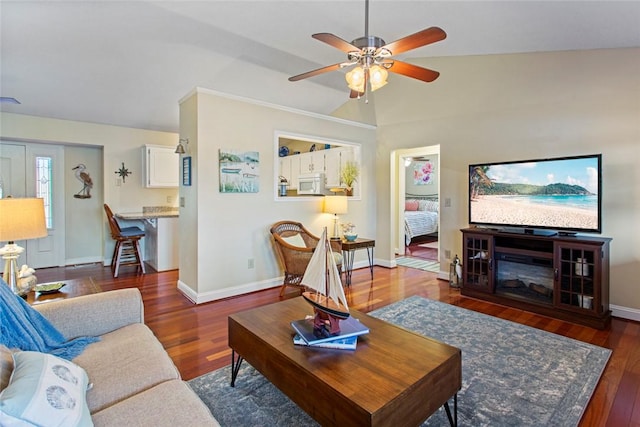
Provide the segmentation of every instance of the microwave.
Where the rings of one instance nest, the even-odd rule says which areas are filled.
[[[324,195],[329,193],[326,189],[326,178],[324,173],[313,173],[311,174],[300,174],[298,178],[297,195]]]

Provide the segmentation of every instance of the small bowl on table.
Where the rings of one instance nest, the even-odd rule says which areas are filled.
[[[345,233],[344,236],[345,240],[352,242],[356,240],[358,235],[356,234],[351,234]]]

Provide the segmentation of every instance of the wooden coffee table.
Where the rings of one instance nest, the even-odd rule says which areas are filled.
[[[53,301],[71,298],[79,296],[97,293],[102,291],[100,287],[95,283],[91,277],[85,277],[87,278],[63,280],[56,282],[49,282],[52,283],[62,282],[66,285],[57,292],[48,294],[43,294],[32,291],[27,294],[27,302],[32,305],[35,305]]]
[[[232,349],[232,386],[242,378],[236,378],[243,358],[299,406],[322,425],[395,426],[420,424],[441,406],[445,407],[451,425],[457,425],[457,393],[461,387],[461,351],[454,347],[419,335],[354,310],[350,313],[370,328],[370,334],[359,337],[356,351],[293,346],[292,339],[294,335],[290,322],[301,319],[313,312],[310,305],[300,297],[231,315],[228,320],[229,345]],[[454,398],[454,416],[450,412],[448,400]]]

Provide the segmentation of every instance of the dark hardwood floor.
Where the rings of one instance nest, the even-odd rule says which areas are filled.
[[[580,424],[581,427],[602,426],[629,426],[640,427],[640,323],[614,318],[610,330],[601,331],[515,309],[460,296],[459,291],[448,286],[448,282],[436,279],[436,274],[404,267],[390,269],[375,267],[373,281],[367,268],[354,271],[351,286],[346,292],[351,308],[367,312],[414,295],[418,295],[520,323],[575,339],[612,349],[613,353]],[[36,274],[40,283],[91,276],[105,291],[129,287],[139,287],[145,303],[145,321],[163,344],[184,378],[188,380],[230,363],[230,350],[227,345],[227,316],[232,313],[279,301],[279,288],[271,289],[200,305],[191,304],[176,288],[178,271],[152,273],[137,276],[131,267],[124,267],[116,280],[112,276],[109,268],[95,264],[74,267],[39,269]],[[298,295],[292,287],[284,298],[290,298]]]

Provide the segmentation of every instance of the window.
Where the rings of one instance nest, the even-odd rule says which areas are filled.
[[[36,197],[44,199],[45,216],[47,229],[51,229],[53,224],[52,213],[52,157],[36,157]]]

